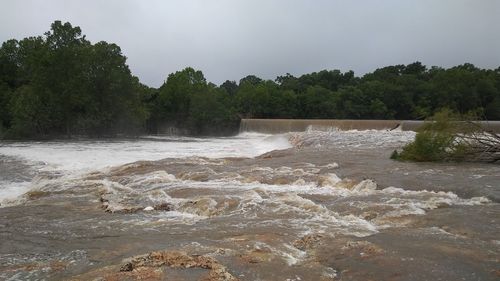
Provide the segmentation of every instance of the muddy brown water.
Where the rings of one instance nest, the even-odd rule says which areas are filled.
[[[170,158],[154,161],[142,161],[78,175],[37,174],[37,189],[23,196],[19,202],[0,207],[0,280],[198,280],[210,277],[210,269],[195,266],[188,268],[173,263],[137,268],[129,272],[119,271],[132,257],[158,251],[169,253],[181,252],[187,257],[205,257],[215,259],[232,277],[242,280],[499,280],[500,273],[500,166],[485,164],[444,164],[395,162],[387,158],[393,150],[408,140],[403,133],[380,133],[368,131],[351,133],[333,132],[310,132],[286,135],[295,146],[288,149],[275,151],[253,158],[208,158],[198,157]],[[11,169],[5,172],[25,175],[21,165],[10,158]],[[228,280],[220,276],[209,280]]]

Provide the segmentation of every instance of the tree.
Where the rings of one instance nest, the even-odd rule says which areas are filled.
[[[159,88],[159,98],[162,106],[163,118],[177,122],[181,122],[187,118],[190,104],[190,96],[194,93],[202,90],[207,86],[206,81],[201,71],[196,71],[192,68],[188,67],[181,71],[169,75],[165,83]]]
[[[37,136],[83,134],[112,134],[119,131],[134,130],[142,125],[147,116],[138,91],[138,80],[133,78],[126,64],[126,59],[117,45],[100,42],[94,45],[86,40],[79,27],[74,27],[69,23],[56,22],[51,25],[51,30],[45,33],[45,37],[29,37],[20,41],[12,40],[5,42],[0,51],[0,107],[7,108],[8,113],[2,115],[2,124],[11,132],[11,136]]]
[[[336,94],[333,92],[321,86],[317,85],[315,86],[309,86],[305,93],[299,94],[298,98],[299,100],[299,116],[302,118],[336,118],[337,112]]]
[[[263,81],[262,80],[262,79],[254,75],[249,75],[245,77],[241,79],[240,78],[239,85],[240,86],[245,83],[250,83],[248,84],[256,85]]]
[[[165,83],[161,86],[158,94],[156,110],[154,114],[158,120],[156,125],[162,127],[162,124],[168,124],[180,128],[187,128],[191,134],[226,132],[230,129],[234,131],[235,125],[239,119],[230,104],[230,96],[225,90],[207,82],[201,71],[188,67],[181,71],[169,75]]]
[[[234,96],[238,90],[238,85],[235,81],[231,81],[227,80],[219,87],[225,90],[230,96]]]

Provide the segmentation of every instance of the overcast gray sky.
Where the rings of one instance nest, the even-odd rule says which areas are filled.
[[[500,66],[500,0],[307,0],[183,0],[173,1],[147,0],[38,0],[0,0],[0,42],[9,39],[43,34],[54,20],[68,21],[82,28],[84,34],[93,42],[104,40],[118,44],[127,57],[131,70],[145,84],[156,87],[161,85],[168,74],[189,66],[202,70],[209,81],[219,84],[227,79],[236,81],[250,73],[269,80],[288,72],[297,76],[305,73],[327,69],[354,70],[358,76],[382,66],[420,61],[427,65],[435,65],[447,67],[469,62],[483,68],[495,68]]]

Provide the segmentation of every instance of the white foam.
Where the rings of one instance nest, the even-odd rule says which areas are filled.
[[[377,184],[372,180],[368,179],[362,181],[356,185],[354,186],[352,190],[355,192],[364,193],[369,193],[376,190],[377,186]]]
[[[254,157],[267,152],[278,149],[285,149],[291,147],[286,135],[269,135],[253,133],[245,133],[234,137],[216,138],[159,137],[150,137],[134,140],[125,140],[119,141],[115,140],[99,141],[90,140],[74,141],[26,142],[7,143],[0,146],[0,154],[16,157],[36,163],[43,164],[40,169],[48,171],[59,170],[67,171],[90,170],[95,170],[107,167],[120,165],[140,160],[157,160],[165,158],[183,158],[195,156],[212,158],[233,157]]]
[[[142,160],[157,160],[165,158],[176,158],[203,157],[213,158],[232,157],[254,157],[267,152],[278,149],[285,149],[291,146],[286,135],[269,135],[254,133],[244,133],[234,137],[212,138],[166,137],[150,136],[135,140],[114,140],[98,141],[92,140],[70,141],[26,142],[5,143],[0,146],[0,156],[3,155],[23,160],[34,169],[41,172],[55,172],[67,174],[80,174]],[[29,191],[29,183],[13,183],[5,181],[0,181],[0,201],[7,200],[12,200]],[[143,179],[151,183],[172,180],[169,176],[159,172],[155,175],[148,175],[153,178]],[[197,158],[196,163],[202,160]]]
[[[284,248],[288,251],[281,251],[279,252],[281,255],[285,260],[288,266],[292,266],[297,264],[304,259],[307,255],[307,253],[298,249],[287,244],[283,244]]]
[[[335,169],[339,167],[339,164],[335,162],[328,164],[323,167],[325,167],[329,169]]]
[[[342,131],[337,130],[329,131],[313,131],[315,130],[298,133],[293,133],[291,136],[291,142],[298,147],[303,147],[307,146],[312,147],[325,147],[332,146],[346,148],[361,148],[398,147],[413,140],[415,136],[415,132],[409,131],[394,131],[372,130],[360,131],[356,130]]]
[[[29,191],[31,187],[29,182],[12,182],[0,181],[0,206],[3,206],[11,204],[17,199],[28,191]]]

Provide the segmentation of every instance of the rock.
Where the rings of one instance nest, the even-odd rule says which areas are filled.
[[[105,212],[112,213],[134,213],[145,209],[141,206],[137,206],[125,205],[121,204],[119,199],[116,198],[116,195],[112,194],[102,194],[100,198],[101,206],[101,207]]]
[[[48,192],[37,190],[33,190],[28,192],[24,195],[30,200],[35,200],[40,198],[45,197],[50,195],[50,193]]]
[[[142,210],[147,211],[152,211],[156,209],[151,206],[148,206],[146,207]]]
[[[156,210],[166,211],[170,211],[174,209],[173,208],[172,204],[168,203],[160,203],[162,204],[155,205],[154,208]]]
[[[368,212],[363,212],[361,215],[362,218],[366,220],[372,220],[376,218],[377,218],[378,214],[377,212],[373,211],[366,211]]]
[[[379,255],[385,252],[384,251],[384,250],[378,246],[368,241],[349,241],[340,249],[344,252],[353,251],[359,251],[359,255],[363,258],[367,258],[373,256]]]
[[[133,266],[131,262],[126,262],[128,263],[124,263],[120,268],[121,273],[122,272],[126,272],[131,271],[133,270]]]
[[[303,251],[307,249],[309,249],[313,247],[320,242],[321,238],[323,238],[323,234],[308,234],[310,235],[306,235],[299,239],[293,242],[293,246],[298,249]]]
[[[270,259],[270,253],[268,253],[261,251],[255,250],[244,254],[240,255],[240,257],[244,262],[252,264],[260,263],[266,261]]]
[[[221,210],[217,206],[217,202],[213,199],[209,197],[203,197],[195,200],[186,201],[182,205],[178,207],[178,210],[189,213],[194,214],[201,216],[211,217],[217,215]]]
[[[150,272],[155,271],[151,268],[156,268],[164,266],[181,269],[198,268],[209,270],[208,277],[202,280],[211,281],[235,281],[239,280],[229,273],[226,268],[222,265],[214,258],[201,255],[187,255],[186,253],[174,251],[158,251],[143,255],[134,257],[124,262],[120,267],[120,272]]]

